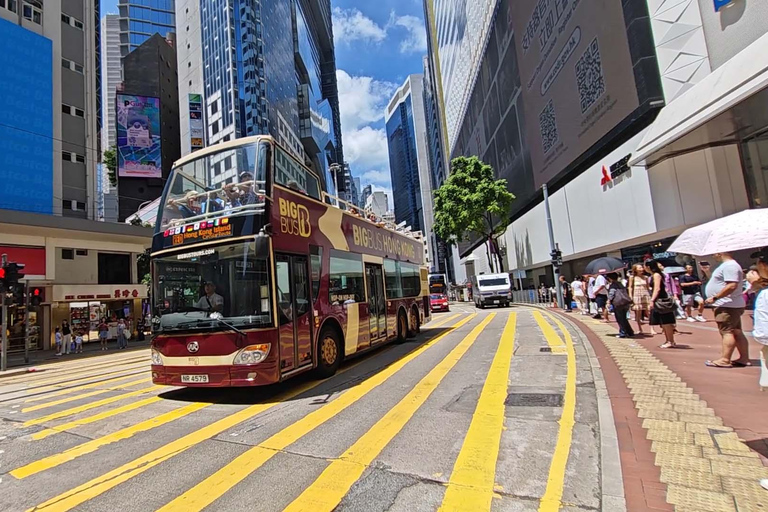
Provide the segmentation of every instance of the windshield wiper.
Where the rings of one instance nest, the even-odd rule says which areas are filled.
[[[246,334],[244,332],[233,325],[221,319],[216,319],[217,322],[227,327],[231,330],[234,331],[240,335],[246,338]]]

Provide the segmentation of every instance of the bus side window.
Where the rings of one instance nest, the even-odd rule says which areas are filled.
[[[311,272],[312,294],[312,301],[315,302],[318,298],[320,286],[320,280],[322,265],[322,253],[323,255],[322,247],[316,246],[310,246],[310,260]]]

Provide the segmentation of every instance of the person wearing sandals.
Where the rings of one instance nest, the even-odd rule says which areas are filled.
[[[719,359],[705,361],[706,366],[720,368],[744,367],[750,365],[749,350],[749,343],[742,330],[741,317],[744,312],[746,305],[742,288],[744,274],[740,264],[728,253],[719,253],[714,255],[715,260],[720,263],[712,273],[706,287],[706,304],[714,304],[715,319],[722,339],[722,353]],[[737,360],[732,360],[733,353],[737,348],[740,356]]]
[[[633,300],[633,304],[632,308],[635,313],[635,319],[637,323],[637,335],[643,335],[642,320],[644,313],[648,318],[650,315],[650,301],[651,297],[645,272],[642,264],[638,264],[633,267],[632,275],[629,279],[628,288],[629,293]],[[655,335],[653,327],[651,325],[651,335]]]
[[[676,348],[676,343],[674,337],[674,333],[676,321],[674,306],[668,310],[660,308],[670,297],[665,287],[664,280],[663,269],[656,260],[650,259],[645,262],[645,270],[651,274],[650,287],[651,298],[650,303],[650,326],[661,326],[665,337],[666,342],[659,347],[662,348]]]

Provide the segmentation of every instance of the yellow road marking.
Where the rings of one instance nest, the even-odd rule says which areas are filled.
[[[239,456],[185,493],[179,496],[158,510],[158,512],[201,510],[212,503],[283,449],[332,418],[356,402],[395,374],[406,365],[449,334],[471,320],[476,315],[471,315],[460,321],[448,331],[437,336],[384,369],[356,386],[343,393],[334,400],[287,427]]]
[[[32,412],[62,404],[71,402],[117,390],[149,382],[151,382],[151,378],[147,377],[126,383],[121,386],[118,386],[91,391],[68,397],[20,409],[22,413]]]
[[[108,410],[88,417],[79,419],[34,433],[31,437],[32,440],[40,440],[55,434],[75,428],[84,425],[96,422],[122,413],[131,411],[139,408],[162,400],[160,396],[154,396],[149,398],[135,402],[113,409]]]
[[[540,501],[539,512],[556,512],[560,510],[564,484],[566,467],[572,442],[573,429],[575,421],[576,385],[576,356],[571,335],[557,317],[548,313],[547,317],[554,321],[564,336],[567,353],[567,370],[563,409],[559,423],[558,437],[553,456],[545,492]]]
[[[473,511],[490,510],[494,490],[496,467],[505,414],[505,403],[509,381],[509,373],[514,350],[516,323],[516,313],[510,313],[500,343],[486,379],[462,447],[453,468],[440,511]]]
[[[118,431],[84,443],[64,451],[36,461],[11,471],[12,475],[19,480],[60,465],[97,450],[102,447],[131,437],[138,433],[147,431],[181,418],[210,405],[209,403],[193,403],[125,428]]]
[[[360,477],[366,469],[430,396],[443,379],[465,354],[496,315],[491,313],[479,324],[395,406],[391,409],[355,443],[338,458],[334,460],[308,488],[306,488],[283,512],[294,512],[298,511],[317,512],[334,510],[352,486]]]
[[[567,349],[560,337],[551,325],[547,322],[539,311],[534,311],[533,315],[539,327],[544,335],[552,353],[561,354],[567,354]]]
[[[25,403],[30,403],[37,402],[58,396],[60,396],[75,392],[81,391],[86,389],[90,389],[132,378],[134,378],[144,372],[137,372],[137,373],[109,379],[59,390],[52,393],[46,393],[41,396],[37,396],[25,400]],[[52,386],[52,389],[57,389],[59,386]],[[37,392],[43,392],[43,390],[34,390]]]
[[[164,388],[164,386],[150,386],[139,390],[121,394],[72,408],[57,412],[41,417],[23,422],[24,427],[41,424],[50,421],[72,415],[105,405],[113,403],[117,401],[147,393]]]
[[[57,496],[29,510],[28,512],[44,510],[55,511],[67,511],[95,497],[185,451],[195,445],[213,437],[281,403],[292,399],[320,385],[327,380],[306,383],[275,397],[272,401],[251,406],[206,426],[194,432],[165,445],[118,468]],[[346,371],[357,365],[352,365]]]

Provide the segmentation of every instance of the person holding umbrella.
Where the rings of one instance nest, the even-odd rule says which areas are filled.
[[[750,365],[749,350],[749,343],[742,330],[741,318],[746,306],[742,288],[744,274],[740,264],[727,252],[721,252],[714,255],[715,260],[721,263],[713,272],[706,288],[707,299],[704,303],[714,305],[715,320],[722,338],[722,351],[721,358],[704,362],[706,366],[718,368],[744,367]],[[740,356],[737,360],[730,359],[737,348]]]

